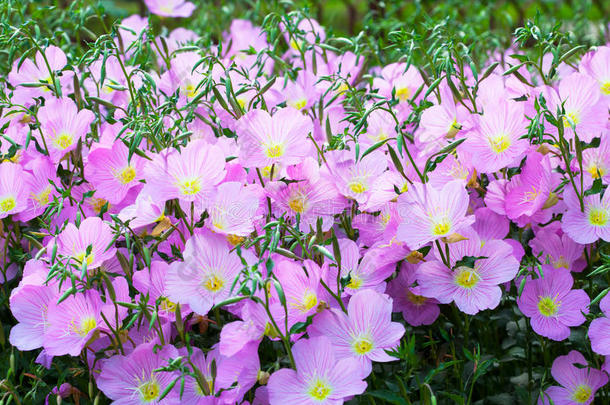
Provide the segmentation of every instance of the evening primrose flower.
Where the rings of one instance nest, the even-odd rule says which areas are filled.
[[[569,140],[574,138],[575,132],[583,142],[591,142],[594,138],[603,134],[606,129],[608,119],[607,104],[600,96],[601,94],[599,85],[595,79],[588,75],[576,72],[561,80],[556,92],[552,91],[548,99],[549,110],[555,114],[558,108],[565,110],[565,114],[562,118],[565,138]],[[550,124],[545,126],[551,134],[558,134],[558,129]]]
[[[264,110],[256,109],[250,111],[238,120],[237,127],[240,163],[248,167],[262,168],[276,164],[294,165],[302,162],[304,158],[311,154],[312,146],[307,138],[308,134],[313,131],[313,125],[310,119],[294,108],[288,107],[279,110],[272,116]]]
[[[529,145],[528,140],[519,138],[527,133],[527,122],[525,118],[523,104],[511,101],[499,101],[485,106],[484,114],[478,118],[477,124],[468,135],[465,142],[460,146],[459,150],[470,155],[472,164],[478,172],[493,173],[505,167],[516,166],[524,156]]]
[[[151,13],[164,17],[190,17],[196,7],[194,3],[182,0],[144,0],[145,3]]]
[[[0,165],[0,219],[4,218],[12,214],[20,213],[28,208],[28,198],[31,191],[31,175],[23,170],[21,166],[17,164],[9,162],[2,162]]]
[[[165,293],[172,302],[184,304],[188,304],[193,311],[201,315],[206,315],[212,306],[232,296],[236,291],[231,291],[233,282],[242,269],[243,265],[236,253],[231,251],[231,247],[223,236],[207,232],[203,234],[196,234],[187,241],[183,254],[185,261],[172,263],[168,270],[165,283]]]
[[[177,389],[171,390],[163,400],[158,399],[168,386],[177,376],[177,372],[155,371],[166,366],[169,359],[178,357],[178,351],[172,346],[168,345],[156,351],[154,350],[155,342],[139,344],[131,353],[125,356],[117,355],[103,361],[100,374],[96,374],[96,382],[98,387],[105,395],[116,403],[128,405],[153,404],[171,405],[179,402],[179,394]]]
[[[469,202],[469,197],[462,181],[451,181],[438,190],[428,184],[414,183],[408,192],[400,195],[397,202],[400,216],[402,221],[398,227],[397,234],[397,239],[406,242],[410,248],[415,250],[432,241],[457,233],[474,222],[474,216],[466,216]]]
[[[353,358],[341,358],[333,347],[333,342],[324,336],[319,336],[297,341],[292,348],[297,371],[285,368],[277,371],[271,375],[268,384],[269,405],[297,404],[304,405],[332,404],[336,405],[343,404],[347,398],[363,393],[366,388],[366,382],[362,381],[359,362]]]
[[[572,290],[573,279],[568,270],[562,268],[554,269],[548,265],[542,265],[543,278],[531,279],[527,281],[520,296],[517,301],[520,310],[529,318],[533,330],[540,335],[559,342],[569,337],[570,333],[570,327],[578,326],[585,322],[584,314],[589,312],[588,306],[590,302],[589,298],[585,291],[580,289]]]
[[[92,184],[96,191],[96,197],[105,199],[112,204],[116,204],[122,201],[125,197],[130,189],[138,185],[143,177],[143,170],[146,160],[134,154],[129,160],[129,149],[119,140],[113,143],[111,148],[99,147],[92,151],[88,156],[88,161],[85,167],[85,177],[88,182]]]
[[[40,144],[45,144],[52,160],[56,164],[69,152],[75,149],[79,140],[84,139],[85,135],[89,132],[90,126],[96,117],[91,111],[84,109],[79,111],[76,104],[69,98],[65,97],[60,99],[54,98],[49,99],[44,106],[40,108],[37,114],[38,119],[41,125],[40,128],[45,141],[39,140]]]
[[[438,317],[440,313],[440,309],[437,300],[420,295],[420,287],[414,285],[416,280],[417,270],[417,266],[406,262],[403,262],[399,273],[397,277],[388,283],[387,293],[393,298],[393,312],[402,312],[403,317],[407,323],[413,326],[426,325],[431,325]]]
[[[56,237],[57,253],[63,255],[71,257],[76,265],[81,266],[84,262],[87,269],[94,269],[102,265],[103,262],[114,257],[116,253],[116,248],[112,246],[108,248],[113,239],[113,233],[111,228],[98,217],[89,217],[82,221],[78,229],[74,224],[69,223],[63,231]]]
[[[355,359],[359,361],[359,372],[354,373],[364,378],[369,375],[372,369],[372,361],[387,362],[397,360],[385,352],[396,347],[406,330],[402,324],[391,321],[392,307],[392,301],[387,295],[368,289],[357,292],[352,296],[348,304],[347,313],[335,308],[324,311],[316,316],[307,330],[310,337],[327,336],[335,348],[337,359]]]
[[[557,357],[554,361],[551,369],[551,373],[553,377],[561,386],[552,386],[546,389],[539,399],[538,405],[568,405],[591,404],[597,390],[607,384],[609,378],[603,371],[589,367],[585,358],[580,352],[573,350],[567,355]]]
[[[584,197],[584,212],[580,210],[580,205],[574,192],[571,188],[564,191],[564,201],[569,209],[563,214],[562,229],[575,241],[582,244],[592,243],[600,239],[606,241],[610,241],[610,192],[606,191],[603,197],[599,194],[589,195]]]
[[[483,310],[496,308],[499,304],[502,296],[500,285],[512,280],[516,275],[519,269],[519,262],[513,255],[513,249],[511,245],[501,240],[494,240],[486,241],[484,245],[475,233],[469,233],[467,240],[460,241],[449,245],[449,260],[450,268],[440,261],[440,252],[435,250],[436,260],[431,260],[421,263],[417,271],[417,279],[420,294],[425,297],[434,298],[440,302],[445,304],[453,301],[462,312],[473,315]],[[471,263],[463,260],[472,258]]]
[[[599,306],[605,316],[593,320],[590,325],[588,333],[591,343],[591,349],[595,352],[601,355],[610,356],[610,295],[606,295],[600,302]]]
[[[56,356],[67,354],[77,356],[93,336],[95,331],[102,326],[103,321],[101,314],[102,303],[99,294],[96,290],[89,290],[84,293],[78,293],[67,298],[59,304],[55,301],[49,301],[47,316],[47,327],[44,332],[44,340],[43,345],[48,355]]]
[[[222,151],[218,146],[209,144],[202,140],[194,140],[179,152],[175,150],[167,150],[156,156],[152,162],[148,162],[144,169],[144,177],[147,183],[146,189],[153,199],[160,201],[166,201],[171,199],[178,198],[180,202],[188,204],[194,201],[196,210],[202,211],[210,201],[216,185],[221,182],[225,175],[225,157]]]
[[[48,308],[49,304],[57,297],[56,286],[52,286],[28,284],[18,289],[13,290],[10,299],[10,308],[13,315],[19,323],[11,328],[9,340],[12,345],[23,351],[32,350],[42,347],[44,343],[44,334],[48,324],[47,318]]]

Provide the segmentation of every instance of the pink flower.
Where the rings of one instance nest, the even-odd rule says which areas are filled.
[[[190,17],[196,7],[193,3],[182,0],[143,0],[151,13],[164,17]]]
[[[438,190],[427,184],[414,183],[408,192],[401,194],[398,198],[398,204],[399,214],[402,220],[398,228],[396,236],[400,240],[406,242],[411,249],[417,249],[430,242],[460,231],[474,222],[474,216],[466,216],[469,202],[469,196],[461,181],[453,181],[446,184],[442,189]]]
[[[579,203],[573,189],[569,188],[564,191],[564,201],[569,210],[563,214],[562,229],[575,241],[582,244],[592,243],[600,239],[606,241],[610,241],[610,192],[606,191],[603,197],[599,194],[584,196],[584,212],[581,211]]]
[[[300,265],[293,261],[283,259],[276,262],[274,274],[275,274],[283,290],[288,308],[289,326],[297,322],[302,322],[306,320],[308,316],[315,314],[318,310],[318,306],[323,303],[327,294],[320,282],[321,278],[328,272],[328,265],[322,270],[316,265],[310,265],[314,262],[308,261],[307,271]]]
[[[343,404],[345,399],[364,392],[367,384],[363,381],[360,375],[360,364],[354,358],[341,358],[333,349],[332,341],[323,336],[300,340],[294,344],[292,349],[297,371],[290,369],[280,369],[271,375],[268,384],[269,405],[276,405],[291,404],[296,405]]]
[[[519,269],[519,262],[513,257],[513,248],[506,242],[499,240],[491,240],[482,245],[475,233],[469,233],[466,240],[454,243],[449,245],[449,268],[439,260],[440,256],[439,252],[435,250],[436,260],[430,260],[421,264],[417,271],[417,279],[420,295],[435,299],[444,304],[454,301],[458,308],[464,313],[473,315],[483,310],[496,308],[500,302],[502,295],[502,289],[498,286],[512,280],[516,275]]]
[[[407,68],[407,63],[393,63],[383,67],[380,78],[375,78],[373,82],[373,88],[379,89],[379,94],[389,99],[393,96],[399,101],[397,107],[399,118],[402,122],[407,118],[412,109],[409,102],[413,97],[420,86],[424,83],[422,78],[416,67],[412,65]]]
[[[66,91],[72,88],[74,74],[71,70],[61,71],[67,65],[67,59],[65,54],[61,49],[56,46],[50,45],[44,51],[44,58],[41,52],[37,52],[35,59],[35,63],[29,59],[25,59],[21,65],[19,60],[15,61],[12,72],[8,75],[8,80],[11,85],[16,88],[13,97],[13,103],[28,105],[32,104],[34,98],[41,96],[48,100],[53,98],[54,94],[50,89],[55,89],[51,74],[51,70],[59,82],[61,88]],[[28,83],[40,83],[40,81],[48,85],[37,87],[27,87],[22,85]]]
[[[597,48],[597,51],[592,56],[592,57],[585,62],[585,56],[581,64],[584,71],[597,80],[602,97],[602,99],[606,100],[608,106],[610,106],[610,46],[602,46]]]
[[[178,358],[178,351],[172,346],[166,346],[157,351],[153,351],[154,343],[139,344],[133,352],[126,356],[116,355],[104,361],[102,365],[101,372],[97,374],[96,381],[99,388],[105,395],[116,403],[131,405],[150,404],[150,403],[170,405],[179,402],[179,396],[178,389],[171,390],[163,400],[158,401],[158,399],[170,383],[179,375],[175,372],[155,371],[167,365],[169,358]]]
[[[266,111],[256,109],[249,112],[240,119],[237,124],[238,143],[240,150],[239,159],[242,164],[249,167],[263,168],[275,164],[291,165],[300,163],[303,159],[311,154],[312,146],[307,138],[308,134],[314,130],[311,120],[293,108],[288,107],[278,110],[272,117]]]
[[[547,265],[542,265],[543,278],[533,279],[526,282],[521,295],[517,301],[519,308],[530,320],[532,329],[540,335],[558,341],[568,338],[570,334],[570,327],[578,326],[585,322],[584,314],[589,313],[588,306],[590,301],[585,291],[580,289],[572,290],[573,280],[569,272],[563,268],[555,269]]]
[[[493,173],[505,167],[517,166],[519,162],[524,156],[529,144],[528,139],[520,139],[520,137],[527,134],[527,122],[525,118],[523,104],[511,101],[502,101],[486,105],[484,114],[478,118],[477,124],[467,137],[465,142],[458,149],[471,156],[471,162],[477,171],[487,173]]]
[[[74,224],[69,223],[63,231],[56,237],[57,251],[58,254],[71,257],[79,267],[85,262],[88,269],[94,269],[102,265],[104,261],[108,260],[114,257],[116,253],[116,248],[112,246],[108,248],[114,236],[111,228],[98,217],[89,217],[82,221],[78,229]]]
[[[29,186],[30,192],[27,200],[28,204],[27,208],[19,214],[19,219],[24,222],[34,218],[42,214],[55,197],[59,197],[58,193],[53,185],[51,185],[51,180],[56,186],[61,186],[61,182],[56,174],[57,169],[50,160],[49,158],[41,156],[41,157],[30,162],[28,165],[32,172],[32,176],[23,174]]]
[[[211,145],[202,140],[194,140],[179,152],[174,149],[164,151],[155,157],[153,161],[148,163],[144,169],[144,174],[147,184],[146,190],[155,201],[165,201],[177,198],[189,208],[185,211],[190,213],[190,203],[194,201],[196,210],[201,211],[209,204],[216,185],[225,177],[225,160],[224,155],[218,146]]]
[[[10,308],[13,316],[20,322],[11,329],[9,340],[12,345],[23,351],[32,350],[42,347],[44,343],[44,334],[48,325],[47,316],[49,304],[56,299],[57,295],[55,291],[55,286],[33,285],[26,285],[18,289],[13,290],[10,299]]]
[[[254,231],[254,221],[258,218],[256,214],[259,209],[260,201],[262,193],[258,185],[253,185],[245,186],[240,182],[226,182],[218,186],[217,191],[208,210],[209,217],[206,221],[206,225],[211,229],[222,234],[243,237],[247,236]]]
[[[175,262],[171,264],[167,274],[166,283],[166,293],[169,299],[177,303],[188,304],[192,310],[201,315],[206,315],[212,306],[235,295],[236,291],[231,291],[233,282],[244,267],[236,253],[231,251],[226,239],[221,236],[207,232],[203,234],[196,234],[187,241],[183,254],[185,262]]]
[[[554,361],[551,369],[551,373],[553,377],[561,386],[553,386],[545,390],[538,402],[539,405],[548,405],[552,404],[559,405],[588,404],[592,403],[597,390],[607,384],[608,380],[608,376],[602,371],[589,367],[585,358],[580,352],[573,350],[567,355],[557,357]]]
[[[583,173],[586,177],[585,178],[594,180],[600,178],[606,184],[610,184],[610,139],[606,136],[602,136],[600,139],[600,145],[596,148],[588,148],[582,151],[582,155]],[[578,159],[572,159],[572,169],[578,172],[579,168]]]
[[[460,130],[464,122],[467,118],[467,110],[462,106],[457,106],[454,100],[453,95],[449,87],[446,83],[442,83],[438,88],[441,96],[441,103],[428,108],[422,113],[420,123],[421,130],[417,135],[422,142],[431,142],[446,137],[454,137]]]
[[[356,161],[355,156],[353,151],[346,150],[344,151],[334,151],[325,153],[329,161],[330,171],[334,178],[335,186],[342,195],[356,201],[360,204],[366,204],[371,196],[373,185],[378,178],[387,169],[387,162],[382,152],[377,150]]]
[[[539,153],[535,152],[528,155],[525,165],[520,174],[512,178],[510,184],[506,189],[505,204],[505,208],[506,214],[509,218],[514,220],[522,216],[532,216],[541,209],[549,197],[552,190],[551,169],[549,158],[542,155]]]
[[[437,300],[428,298],[420,295],[420,288],[414,285],[416,278],[416,266],[403,262],[401,269],[397,277],[388,283],[387,293],[393,298],[393,312],[401,312],[406,322],[413,326],[426,325],[431,325],[438,317],[440,313],[440,309]]]
[[[327,171],[320,170],[317,163],[311,158],[307,158],[302,164],[291,167],[291,179],[296,181],[286,184],[282,182],[272,182],[266,184],[265,191],[274,204],[274,213],[279,216],[284,214],[295,222],[298,214],[300,229],[307,230],[311,227],[315,229],[318,218],[323,218],[323,230],[329,229],[333,221],[333,216],[340,213],[345,209],[347,202],[337,191]]]
[[[137,197],[135,203],[122,209],[118,215],[119,219],[124,222],[130,221],[129,224],[132,229],[136,229],[162,220],[165,216],[164,214],[165,206],[164,202],[156,202],[150,194],[142,192],[140,192]]]
[[[130,189],[140,184],[140,181],[143,177],[143,170],[145,163],[144,159],[134,154],[129,161],[129,149],[119,140],[114,142],[111,148],[98,147],[88,155],[88,162],[85,166],[85,177],[93,186],[96,190],[96,197],[105,199],[112,204],[116,204],[122,201],[125,197]]]
[[[355,359],[359,361],[359,372],[354,373],[364,378],[369,375],[372,369],[372,361],[387,362],[397,360],[386,353],[386,350],[394,349],[398,344],[405,331],[404,326],[399,323],[391,321],[392,301],[387,295],[369,289],[358,292],[351,297],[347,309],[347,314],[338,309],[329,309],[317,315],[307,330],[310,337],[327,336],[335,348],[337,359]]]
[[[94,332],[102,325],[101,309],[102,303],[98,293],[93,289],[86,292],[70,296],[59,304],[55,301],[49,301],[47,316],[48,324],[44,334],[44,348],[49,355],[57,356],[67,354],[74,356],[78,356],[87,343],[93,336]]]
[[[545,227],[535,232],[535,237],[530,240],[529,244],[532,248],[532,253],[544,263],[547,262],[554,268],[564,268],[571,271],[582,271],[586,265],[586,261],[582,259],[584,249],[583,245],[575,242],[566,234],[559,234],[552,229]]]
[[[89,110],[78,110],[77,105],[70,99],[65,97],[60,99],[52,98],[47,101],[44,107],[40,108],[37,115],[41,125],[42,135],[51,158],[56,165],[65,154],[75,149],[79,140],[84,139],[90,129],[90,127],[96,116]],[[44,141],[40,138],[39,142],[42,146]]]
[[[552,91],[548,101],[550,111],[555,115],[557,108],[565,108],[565,116],[563,119],[563,123],[566,139],[574,139],[574,131],[582,141],[590,142],[596,137],[600,136],[606,129],[608,118],[607,102],[600,98],[600,91],[599,84],[591,77],[582,73],[573,73],[561,81],[557,91]],[[557,134],[558,129],[552,125],[547,125],[549,133]],[[575,130],[571,129],[574,124]]]
[[[31,175],[23,170],[20,165],[8,162],[2,162],[0,165],[0,219],[5,218],[10,215],[22,212],[28,208],[28,200],[31,189]]]
[[[591,341],[591,349],[595,352],[601,355],[610,356],[610,295],[606,295],[600,302],[600,308],[605,316],[594,319],[591,323],[589,329],[588,334]]]

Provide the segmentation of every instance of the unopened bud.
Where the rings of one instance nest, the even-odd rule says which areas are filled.
[[[454,233],[446,237],[441,238],[442,241],[449,244],[454,243],[465,240],[469,239],[457,233]]]
[[[411,263],[412,264],[416,264],[424,260],[424,255],[420,252],[415,250],[409,253],[406,258],[407,262]]]
[[[257,375],[257,379],[258,383],[262,385],[266,385],[270,377],[270,374],[267,372],[260,370],[259,370]]]
[[[540,144],[536,151],[544,155],[548,154],[551,151],[547,144],[543,144],[545,143],[541,144]]]
[[[552,192],[549,195],[549,196],[542,207],[544,209],[550,208],[558,203],[559,199],[556,193]]]

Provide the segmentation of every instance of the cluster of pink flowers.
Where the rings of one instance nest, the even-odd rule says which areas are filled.
[[[158,50],[158,69],[145,72],[132,59],[134,44],[149,40],[148,20],[135,15],[122,21],[116,55],[99,57],[78,70],[59,47],[50,46],[14,67],[7,79],[12,107],[3,110],[0,174],[0,217],[4,219],[3,246],[16,240],[32,257],[22,270],[5,256],[2,282],[20,277],[10,297],[10,309],[18,322],[11,330],[9,342],[19,350],[41,349],[37,361],[49,368],[55,356],[81,356],[102,393],[118,404],[174,403],[203,404],[239,404],[256,385],[254,404],[338,404],[365,391],[374,362],[392,362],[407,328],[433,324],[444,306],[453,305],[468,316],[498,307],[503,300],[514,300],[536,334],[559,342],[594,315],[587,330],[593,353],[610,357],[610,297],[592,307],[590,293],[572,276],[586,268],[600,241],[610,242],[610,134],[610,47],[601,47],[586,54],[578,64],[562,66],[560,79],[548,86],[523,67],[518,72],[528,83],[495,71],[479,82],[472,73],[467,85],[478,90],[472,99],[458,99],[445,79],[430,89],[416,67],[400,63],[365,70],[364,58],[348,52],[339,54],[318,46],[325,41],[325,30],[313,19],[282,22],[287,51],[281,58],[295,70],[282,72],[268,52],[266,33],[246,20],[235,20],[218,48],[202,53],[184,47],[199,37],[184,27],[172,31]],[[609,359],[604,371],[591,368],[579,352],[556,358],[551,374],[560,385],[546,390],[542,403],[591,403],[597,390],[608,382]],[[196,7],[190,2],[145,0],[150,12],[163,17],[188,17]],[[260,365],[259,346],[267,339],[285,350],[275,363]],[[219,337],[212,347],[195,347],[188,336],[216,329]],[[350,101],[357,91],[370,94],[358,119]],[[164,111],[162,119],[146,122],[144,110]],[[527,134],[535,126],[544,126],[544,142]],[[416,107],[425,102],[433,104],[422,112]],[[542,99],[547,112],[539,114]]]

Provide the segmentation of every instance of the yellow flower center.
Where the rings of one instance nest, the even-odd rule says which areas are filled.
[[[299,305],[298,306],[301,311],[302,312],[306,312],[315,307],[318,305],[318,299],[316,294],[312,292],[307,292],[304,296],[301,304]]]
[[[479,275],[474,269],[464,266],[459,266],[455,271],[455,276],[454,280],[457,285],[463,288],[470,289],[474,288],[478,283],[480,279]]]
[[[272,323],[268,322],[265,324],[264,336],[268,336],[270,338],[276,338],[280,336],[279,333]]]
[[[16,205],[16,201],[14,197],[13,196],[9,196],[0,199],[0,212],[6,213],[14,209]]]
[[[541,191],[541,190],[536,189],[533,185],[531,186],[532,190],[524,193],[524,197],[525,201],[531,202],[533,201],[540,195]]]
[[[572,400],[577,403],[586,403],[590,398],[592,394],[592,389],[590,386],[583,384],[577,386],[572,395]]]
[[[108,202],[108,201],[102,198],[91,197],[89,202],[93,210],[98,214],[100,213],[102,209]],[[108,204],[108,208],[110,208],[110,204]]]
[[[292,101],[291,100],[288,104],[294,108],[298,110],[299,110],[303,109],[306,105],[307,103],[307,99],[303,98]]]
[[[156,400],[160,394],[160,388],[159,384],[153,376],[151,380],[144,383],[137,388],[140,393],[141,400],[145,402],[151,402]]]
[[[587,170],[589,172],[593,179],[597,179],[602,177],[605,175],[606,171],[604,167],[600,167],[600,165],[594,164],[590,166],[589,166]]]
[[[574,126],[578,125],[580,121],[580,116],[579,112],[573,111],[569,112],[566,112],[566,115],[562,117],[564,127],[571,127],[573,122]]]
[[[361,181],[354,181],[348,184],[348,188],[354,193],[359,194],[364,193],[367,189],[366,185]]]
[[[353,346],[354,352],[359,355],[363,355],[369,352],[373,349],[373,343],[371,339],[367,337],[360,337],[355,340],[354,339]]]
[[[610,81],[605,81],[601,86],[600,88],[601,92],[605,95],[610,95]]]
[[[417,306],[420,306],[424,304],[427,300],[427,298],[419,295],[414,294],[409,290],[408,289],[406,295],[408,300],[412,303]]]
[[[440,222],[435,223],[432,228],[432,233],[437,236],[443,235],[447,234],[450,230],[451,228],[451,224],[449,220],[445,219]]]
[[[359,289],[363,282],[362,278],[354,274],[353,273],[350,277],[350,281],[347,285],[348,288],[355,290]]]
[[[548,317],[555,316],[558,312],[559,308],[562,303],[555,301],[555,299],[549,296],[545,297],[541,297],[538,303],[538,307],[539,311],[543,316]]]
[[[397,88],[395,92],[396,98],[401,102],[406,102],[411,96],[411,90],[407,87],[400,87],[402,88]]]
[[[179,185],[180,190],[183,195],[194,195],[200,192],[201,188],[201,184],[199,178],[193,178],[191,179],[187,179],[181,182]]]
[[[53,141],[53,144],[58,148],[56,149],[64,150],[73,145],[74,139],[72,135],[65,132],[61,132]]]
[[[312,384],[308,391],[308,393],[312,398],[316,400],[321,401],[327,398],[330,394],[332,390],[331,386],[327,382],[317,379],[314,384]]]
[[[224,280],[216,275],[217,274],[212,274],[204,281],[203,286],[208,290],[212,292],[216,292],[222,289],[224,285]]]
[[[511,141],[508,135],[502,133],[488,139],[491,147],[494,152],[498,154],[502,153],[508,149],[511,145]]]
[[[187,83],[184,87],[184,92],[188,98],[193,98],[196,94],[196,86],[190,83]]]
[[[294,196],[289,200],[288,204],[291,209],[296,213],[302,214],[306,210],[306,206],[307,200],[305,196],[299,193]]]
[[[165,297],[163,297],[160,303],[159,307],[162,311],[167,312],[174,313],[176,310],[176,304]]]
[[[566,260],[562,254],[557,260],[552,262],[552,264],[554,268],[564,268],[569,269],[569,264]]]
[[[271,145],[267,145],[265,151],[265,155],[269,158],[277,158],[283,156],[284,152],[284,150],[283,145],[279,144],[269,144]]]
[[[461,129],[462,127],[457,121],[457,119],[454,119],[454,120],[449,127],[447,131],[446,137],[449,138],[454,138]]]
[[[91,253],[87,255],[85,251],[83,251],[73,256],[75,260],[79,262],[81,265],[84,261],[88,267],[89,266],[90,266],[94,259],[94,255],[95,254]]]
[[[588,219],[590,224],[594,226],[605,226],[608,222],[608,211],[602,208],[592,208],[589,210]]]
[[[226,237],[228,241],[231,245],[236,246],[245,240],[245,238],[244,237],[232,234],[230,234],[226,236]]]
[[[135,179],[136,175],[136,171],[134,167],[130,166],[128,166],[123,169],[117,173],[117,178],[121,184],[127,184],[131,182]]]
[[[96,319],[90,316],[81,319],[80,324],[79,326],[74,329],[74,330],[78,335],[82,337],[86,337],[90,331],[96,328],[97,324],[97,323]]]
[[[45,206],[50,203],[51,186],[47,186],[43,191],[38,194],[34,194],[33,198],[39,205],[40,206]]]

